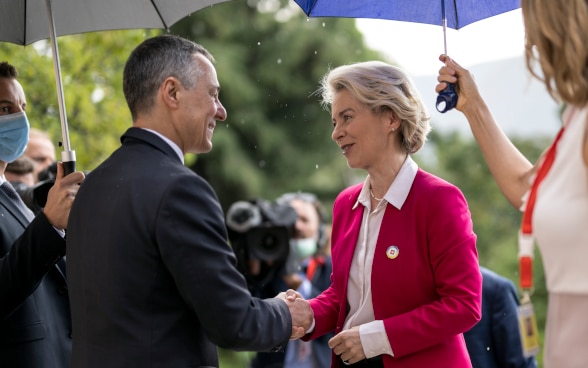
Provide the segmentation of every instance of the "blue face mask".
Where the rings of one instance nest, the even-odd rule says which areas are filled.
[[[13,161],[24,153],[28,142],[29,134],[29,123],[25,111],[1,116],[0,117],[0,160],[9,163]]]

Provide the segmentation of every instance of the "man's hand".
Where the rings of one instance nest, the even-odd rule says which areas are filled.
[[[292,320],[292,334],[290,339],[298,339],[305,335],[307,330],[310,328],[314,319],[314,315],[312,310],[308,301],[304,300],[300,294],[294,290],[290,289],[288,291],[279,293],[276,297],[284,300],[289,308]]]
[[[344,330],[329,340],[328,343],[329,347],[333,350],[336,355],[340,356],[341,360],[346,364],[353,364],[363,360],[366,358],[361,341],[359,331],[359,325],[348,330]]]
[[[51,225],[59,229],[66,229],[71,208],[80,185],[85,178],[84,173],[79,171],[70,174],[64,177],[63,166],[61,162],[57,162],[57,172],[55,182],[51,189],[49,190],[46,204],[43,210]]]

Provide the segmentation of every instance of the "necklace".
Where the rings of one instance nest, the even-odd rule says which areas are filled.
[[[384,199],[382,198],[377,198],[373,193],[371,185],[370,186],[369,191],[372,198],[377,201],[380,202]]]

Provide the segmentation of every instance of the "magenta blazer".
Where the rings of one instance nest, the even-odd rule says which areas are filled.
[[[470,329],[481,318],[481,301],[482,279],[478,264],[476,245],[476,236],[473,232],[471,217],[465,198],[459,189],[443,180],[419,169],[406,200],[400,211],[389,203],[386,208],[375,251],[371,276],[372,294],[375,318],[383,321],[395,357],[384,355],[383,360],[385,368],[413,368],[436,367],[458,368],[472,367],[462,333]],[[360,228],[364,207],[360,205],[353,209],[363,185],[359,184],[342,191],[335,201],[333,209],[332,240],[332,253],[333,269],[331,286],[315,299],[310,300],[316,323],[314,332],[304,339],[312,339],[331,331],[341,332],[346,315],[346,298],[349,272]],[[395,245],[398,250],[397,258],[388,258],[386,249]],[[333,359],[332,367],[337,367],[337,360]]]

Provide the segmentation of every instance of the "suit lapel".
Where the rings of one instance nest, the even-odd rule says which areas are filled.
[[[4,192],[0,191],[0,205],[6,209],[25,229],[30,222],[26,215],[14,204],[12,199],[9,198]]]
[[[4,208],[8,212],[22,225],[23,229],[27,228],[31,222],[27,217],[14,203],[3,191],[0,191],[0,206]],[[53,266],[65,281],[66,279],[65,268],[61,269],[57,264]],[[65,267],[65,261],[63,257],[59,262],[62,262]]]

